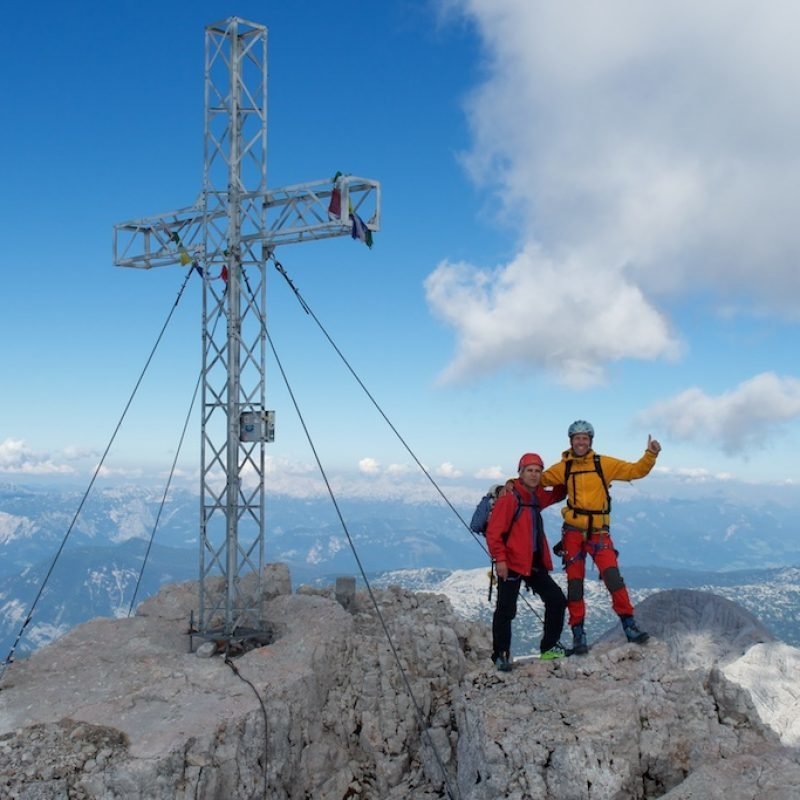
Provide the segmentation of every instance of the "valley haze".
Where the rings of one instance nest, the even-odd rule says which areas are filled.
[[[636,602],[659,588],[691,587],[709,589],[743,604],[787,643],[800,644],[800,589],[796,566],[800,564],[800,541],[794,532],[800,509],[797,486],[749,486],[733,481],[714,481],[655,474],[646,482],[613,486],[613,532],[620,554],[621,567]],[[485,541],[471,534],[425,479],[385,481],[361,478],[333,479],[339,507],[369,579],[448,594],[457,609],[470,616],[488,619]],[[164,490],[138,485],[109,485],[102,480],[90,494],[55,567],[20,649],[19,656],[60,636],[76,624],[94,616],[127,616]],[[0,484],[0,608],[3,618],[0,647],[8,650],[72,520],[85,489],[33,482]],[[361,575],[329,497],[313,496],[314,480],[294,479],[295,495],[267,493],[266,561],[287,563],[296,584],[332,582],[337,575]],[[135,600],[137,604],[165,583],[197,579],[198,492],[178,487],[169,493]],[[436,482],[464,520],[469,520],[486,482]],[[603,591],[589,606],[588,626],[598,632],[611,620]],[[560,523],[558,507],[543,513],[551,544],[557,539]],[[592,567],[587,570],[587,592],[602,588]],[[531,633],[517,623],[527,648]],[[563,582],[563,573],[558,564],[554,575]]]

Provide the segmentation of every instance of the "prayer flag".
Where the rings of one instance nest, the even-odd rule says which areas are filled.
[[[328,209],[328,215],[331,220],[339,219],[341,215],[341,193],[338,188],[334,188],[332,192]]]
[[[373,243],[372,232],[358,215],[354,211],[350,211],[350,217],[352,224],[351,233],[352,239],[357,239],[365,243],[370,249]]]
[[[342,172],[337,172],[333,180],[334,187],[331,194],[330,202],[328,208],[328,213],[329,219],[341,219],[341,192],[338,187],[337,182]]]

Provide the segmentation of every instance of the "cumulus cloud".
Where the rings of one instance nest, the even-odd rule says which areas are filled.
[[[499,481],[504,479],[504,473],[499,465],[495,465],[488,467],[479,469],[474,475],[475,479]]]
[[[293,478],[297,476],[306,476],[317,472],[317,467],[314,463],[302,462],[285,458],[276,458],[268,455],[265,460],[265,473],[268,475],[274,475],[279,474],[289,476]]]
[[[771,313],[798,320],[800,229],[793,220],[800,177],[800,106],[791,100],[800,93],[800,54],[795,43],[800,7],[786,0],[763,4],[733,0],[644,4],[631,0],[561,4],[535,0],[448,0],[446,6],[472,21],[483,45],[485,76],[465,105],[473,141],[462,161],[476,183],[497,198],[498,218],[519,232],[519,255],[496,267],[442,263],[425,285],[430,308],[456,330],[457,352],[442,378],[451,381],[513,363],[549,370],[566,385],[579,386],[602,382],[606,366],[615,360],[672,358],[681,347],[665,313],[666,299],[701,291],[740,313]],[[577,315],[581,325],[570,325],[570,352],[547,353]]]
[[[61,474],[70,474],[74,472],[73,468],[68,465],[55,463],[51,455],[36,452],[30,449],[23,440],[7,438],[0,445],[0,473],[16,473],[32,475]]]
[[[696,387],[685,390],[674,397],[653,405],[638,416],[644,425],[657,424],[668,431],[670,437],[677,440],[695,441],[716,446],[729,454],[743,453],[750,449],[763,447],[768,439],[779,434],[784,423],[800,417],[800,380],[789,377],[781,377],[768,371],[741,383],[733,390],[713,396]]]
[[[652,472],[665,476],[677,478],[689,482],[700,483],[733,481],[734,477],[730,472],[714,472],[702,467],[666,467],[656,466]]]
[[[557,263],[545,255],[539,246],[529,245],[508,265],[489,273],[466,264],[443,263],[425,280],[427,299],[435,313],[451,325],[458,335],[457,355],[441,376],[443,381],[458,381],[508,365],[520,364],[551,369],[567,386],[582,388],[604,380],[604,362],[629,357],[646,359],[677,356],[678,346],[663,316],[647,302],[640,290],[609,270],[602,286],[597,285],[597,271],[575,259]],[[582,318],[579,326],[568,322],[579,310]],[[603,292],[609,293],[602,303],[595,302]]]
[[[99,459],[100,455],[98,451],[82,446],[74,445],[70,445],[61,450],[61,455],[66,459],[72,461],[79,461],[89,459]]]
[[[137,479],[142,477],[144,473],[142,469],[134,467],[133,468],[114,466],[107,466],[103,465],[97,471],[98,477],[109,478],[116,478]]]
[[[362,474],[375,475],[380,473],[380,465],[378,461],[370,457],[364,457],[358,463],[358,469]]]
[[[386,467],[386,474],[392,476],[402,476],[418,472],[419,468],[415,465],[414,466],[407,464],[400,464],[392,463]]]
[[[449,478],[459,478],[463,475],[462,471],[458,470],[451,462],[444,462],[435,470],[435,474],[440,477]]]

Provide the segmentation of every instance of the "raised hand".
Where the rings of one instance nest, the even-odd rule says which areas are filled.
[[[657,440],[653,439],[651,435],[648,435],[647,450],[651,452],[655,455],[658,455],[662,449],[660,444]]]

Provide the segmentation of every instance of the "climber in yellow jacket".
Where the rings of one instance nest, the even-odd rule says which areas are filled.
[[[586,555],[591,556],[610,594],[613,608],[620,618],[628,641],[643,644],[650,636],[639,628],[634,617],[634,610],[618,566],[617,555],[610,533],[611,500],[609,490],[612,480],[635,480],[646,476],[652,470],[661,449],[659,442],[649,437],[645,453],[637,462],[629,462],[595,453],[592,448],[594,433],[593,425],[583,420],[576,420],[569,427],[570,448],[562,453],[562,460],[545,471],[541,480],[541,486],[566,486],[568,500],[562,510],[563,521],[561,545],[554,550],[564,558],[567,577],[567,600],[570,624],[573,635],[573,654],[584,654],[588,652],[584,621],[585,616],[584,587]]]

